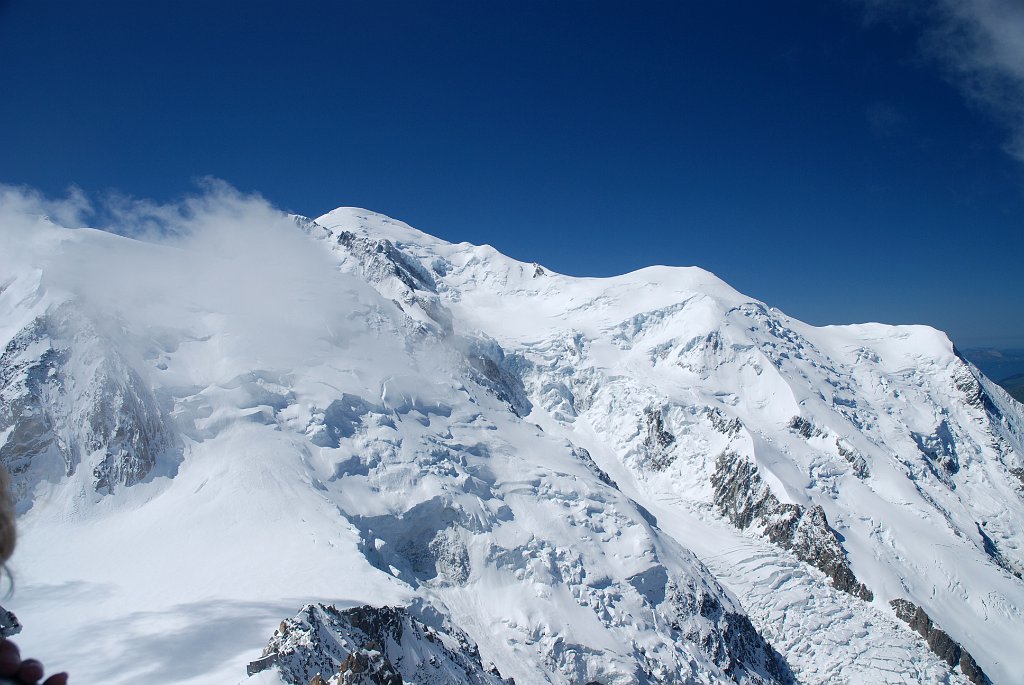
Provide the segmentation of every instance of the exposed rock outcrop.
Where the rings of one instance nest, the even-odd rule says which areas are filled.
[[[321,604],[311,604],[304,607],[294,618],[283,621],[263,652],[261,658],[250,663],[247,670],[250,675],[275,667],[287,683],[302,685],[317,682],[327,685],[402,685],[409,682],[418,685],[513,685],[512,681],[502,679],[496,669],[483,666],[477,646],[460,630],[450,625],[429,627],[407,608],[362,606],[344,610]]]
[[[370,283],[382,287],[382,293],[390,294],[398,305],[408,314],[417,310],[426,316],[412,316],[423,322],[432,322],[444,334],[452,333],[452,317],[450,311],[441,302],[437,294],[433,277],[417,263],[402,253],[390,240],[364,237],[345,230],[332,238],[341,247],[348,250],[358,263],[362,276]]]
[[[515,355],[508,355],[495,341],[480,337],[467,337],[460,341],[462,350],[469,367],[469,375],[478,384],[506,404],[510,410],[518,416],[527,416],[532,410],[532,404],[528,398],[522,379],[523,367],[527,363],[522,358]]]
[[[789,424],[789,428],[802,436],[806,439],[809,439],[823,435],[823,432],[810,421],[800,416],[794,416]]]
[[[932,470],[940,479],[948,482],[946,475],[956,474],[960,469],[960,463],[957,452],[955,439],[947,421],[942,420],[931,434],[912,433],[913,439]],[[941,475],[934,469],[933,465],[940,466],[946,473]]]
[[[823,571],[832,581],[836,588],[867,601],[873,600],[873,593],[854,575],[835,531],[829,526],[824,510],[818,505],[807,508],[794,504],[780,502],[760,476],[755,465],[734,452],[725,451],[716,459],[716,470],[712,477],[715,505],[720,513],[741,530],[756,525],[770,541],[792,552],[800,559]]]
[[[985,685],[992,683],[970,654],[944,631],[934,624],[926,612],[920,607],[906,599],[894,599],[889,602],[897,617],[908,624],[925,639],[930,649],[945,661],[952,668],[958,665],[965,676],[975,685]]]
[[[154,468],[161,453],[171,449],[173,442],[164,411],[149,386],[108,341],[104,341],[89,321],[75,313],[70,303],[34,320],[13,337],[0,356],[0,434],[9,430],[6,441],[0,447],[0,460],[12,474],[14,494],[22,509],[29,507],[34,486],[42,480],[55,480],[72,473],[81,465],[91,469],[95,491],[108,494],[120,486],[131,486],[144,480]]]
[[[837,438],[835,444],[839,455],[851,465],[854,474],[857,478],[864,479],[870,477],[870,471],[864,457],[851,447],[845,444],[841,439]]]
[[[695,593],[684,597],[671,582],[666,591],[667,599],[683,609],[679,619],[684,620],[685,614],[694,614],[718,627],[718,631],[690,632],[685,635],[686,639],[701,645],[704,652],[736,682],[773,682],[785,685],[795,685],[796,680],[787,663],[758,632],[747,616],[727,611],[720,601],[709,593]],[[679,631],[679,623],[673,623],[673,629]]]
[[[608,473],[601,469],[593,459],[589,451],[584,448],[577,446],[573,446],[571,451],[573,455],[583,463],[593,473],[604,483],[614,488],[618,489],[617,483],[610,477]]]
[[[17,634],[21,632],[22,626],[20,622],[17,618],[14,613],[0,606],[0,637],[6,638]]]
[[[1021,488],[1024,489],[1024,468],[1011,468],[1010,473],[1017,478],[1020,482]]]
[[[972,369],[971,365],[954,346],[954,353],[961,364],[955,371],[953,379],[955,388],[962,394],[967,404],[973,408],[983,410],[991,421],[998,423],[1004,416],[996,404],[985,390]]]
[[[675,443],[676,437],[665,429],[663,416],[661,409],[647,408],[643,416],[643,429],[644,433],[643,446],[645,453],[644,465],[653,470],[660,471],[668,467],[675,460],[670,452],[671,446]]]

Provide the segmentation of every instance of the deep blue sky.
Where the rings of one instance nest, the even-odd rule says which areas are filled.
[[[314,216],[344,204],[379,210],[448,240],[491,244],[509,255],[573,275],[611,275],[658,263],[707,267],[739,289],[812,323],[857,322],[928,323],[949,331],[959,345],[1024,346],[1024,163],[1004,151],[1012,131],[991,110],[976,106],[921,45],[929,24],[909,16],[866,22],[864,7],[853,0],[622,2],[265,2],[0,0],[0,180],[60,195],[72,183],[97,196],[111,190],[165,202],[195,190],[195,178],[210,175],[263,195],[283,209]]]

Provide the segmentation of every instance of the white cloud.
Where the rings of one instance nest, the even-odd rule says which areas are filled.
[[[926,48],[944,62],[952,79],[970,98],[998,116],[1010,129],[1011,137],[1007,144],[1007,152],[1024,162],[1024,5],[1016,0],[944,0],[944,10],[937,28],[929,35]]]
[[[1024,4],[1019,0],[862,0],[869,22],[908,19],[923,26],[921,45],[924,57],[937,63],[949,81],[962,91],[969,101],[998,119],[1008,129],[1010,136],[1006,144],[1007,153],[1024,162]]]
[[[259,196],[243,194],[221,182],[207,181],[199,194],[165,204],[123,197],[109,197],[90,204],[79,190],[54,201],[31,189],[0,186],[0,287],[21,274],[43,273],[39,289],[59,299],[69,296],[97,322],[105,321],[148,339],[157,330],[171,331],[180,340],[213,340],[202,347],[203,357],[190,360],[186,371],[215,377],[255,368],[283,368],[297,359],[333,359],[342,346],[349,356],[400,358],[405,353],[387,341],[373,336],[365,320],[367,316],[387,316],[394,308],[358,279],[341,272],[325,245],[309,239],[288,216]],[[84,217],[103,223],[108,233],[127,234],[132,239],[81,229]],[[54,223],[38,220],[42,214],[50,217]]]
[[[10,219],[17,216],[45,216],[62,225],[71,226],[79,226],[85,224],[85,218],[92,213],[92,207],[84,193],[75,185],[68,189],[66,198],[49,198],[33,188],[0,184],[0,207],[4,212],[5,218]]]

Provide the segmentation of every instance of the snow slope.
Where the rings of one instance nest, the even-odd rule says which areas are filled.
[[[1020,682],[1024,553],[1021,547],[1024,418],[1021,407],[956,355],[945,335],[923,327],[809,327],[741,294],[704,270],[654,267],[611,279],[573,279],[506,258],[489,247],[446,243],[379,214],[345,207],[314,220],[285,216],[260,203],[240,202],[194,211],[181,237],[137,240],[26,216],[6,227],[0,248],[0,457],[14,474],[22,537],[12,565],[18,585],[8,605],[25,626],[20,645],[83,682],[300,682],[315,670],[332,682],[353,682],[355,658],[401,671],[408,682],[461,668],[467,682],[634,684],[664,682],[967,682],[973,662],[995,683]],[[939,654],[897,614],[890,600],[913,601],[958,648]],[[364,606],[405,608],[374,613],[404,628],[375,646],[340,611]]]
[[[484,331],[508,352],[513,351],[534,411],[528,418],[586,448],[640,503],[658,514],[663,528],[702,557],[721,578],[736,561],[716,569],[714,558],[751,545],[750,535],[712,534],[721,544],[709,546],[706,525],[668,526],[667,516],[712,519],[716,513],[712,483],[718,454],[729,449],[750,460],[780,502],[821,507],[839,535],[853,572],[876,596],[870,603],[837,597],[866,623],[904,628],[891,620],[890,599],[911,599],[978,659],[996,683],[1018,680],[1022,588],[1021,407],[959,357],[944,334],[926,327],[877,325],[813,328],[742,295],[703,270],[654,267],[611,279],[572,279],[503,257],[486,246],[449,245],[387,218],[360,210],[340,209],[316,220],[330,230],[382,237],[439,274],[437,292],[464,329]],[[748,583],[728,584],[753,614],[780,615],[780,594],[755,595]],[[672,442],[663,449],[650,440],[652,411]],[[862,643],[891,643],[894,638],[867,633]],[[722,434],[722,423],[739,422],[735,434]],[[803,672],[821,667],[790,659]],[[807,588],[808,602],[823,590]],[[770,622],[759,626],[771,635]]]

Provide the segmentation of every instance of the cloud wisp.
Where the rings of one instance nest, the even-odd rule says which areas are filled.
[[[102,198],[94,202],[76,190],[64,198],[48,198],[35,190],[0,185],[0,289],[22,277],[32,292],[45,293],[59,303],[68,298],[97,325],[108,325],[146,343],[155,336],[176,341],[171,348],[188,341],[211,341],[187,361],[190,372],[212,378],[250,368],[287,369],[296,359],[333,361],[341,348],[349,359],[383,358],[401,361],[406,356],[399,343],[377,335],[366,319],[397,317],[397,310],[359,279],[339,270],[337,261],[326,248],[303,233],[292,218],[259,196],[243,194],[223,182],[209,181],[195,195],[164,204],[124,197]],[[101,231],[78,227],[90,223],[103,227]]]
[[[908,19],[922,26],[921,48],[923,57],[939,66],[947,79],[964,94],[970,103],[991,115],[1007,128],[1009,136],[1005,146],[1007,153],[1024,163],[1024,5],[1018,0],[861,0],[869,23],[895,18]]]

